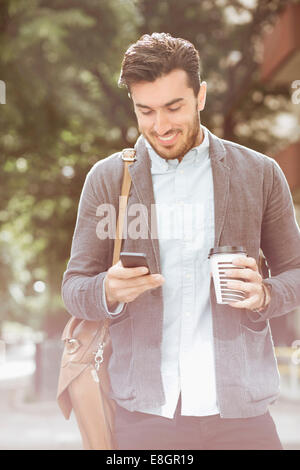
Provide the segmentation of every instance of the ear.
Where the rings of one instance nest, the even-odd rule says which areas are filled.
[[[200,88],[197,99],[198,103],[198,111],[203,111],[203,110],[205,106],[206,99],[207,83],[203,81],[200,86]]]

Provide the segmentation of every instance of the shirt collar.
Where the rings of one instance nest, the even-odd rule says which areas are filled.
[[[201,127],[204,134],[204,138],[201,144],[189,150],[184,156],[181,162],[183,166],[191,164],[197,165],[197,164],[201,163],[209,157],[209,142],[208,131],[202,124]],[[163,158],[157,154],[148,141],[145,138],[145,142],[151,161],[151,174],[159,173],[163,173],[174,170],[179,164],[179,160],[177,159],[168,160]]]

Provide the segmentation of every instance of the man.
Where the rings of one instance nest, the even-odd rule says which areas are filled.
[[[291,196],[284,175],[275,161],[257,152],[216,137],[201,124],[200,113],[205,107],[206,83],[200,82],[199,56],[192,43],[163,33],[144,36],[126,51],[119,83],[126,86],[132,99],[141,135],[136,143],[137,161],[130,166],[132,186],[128,201],[128,218],[136,213],[136,207],[143,207],[140,225],[147,225],[140,238],[136,233],[124,236],[122,251],[146,253],[151,274],[146,268],[124,268],[120,262],[112,267],[113,239],[99,234],[99,207],[107,203],[117,210],[123,169],[123,163],[118,153],[98,162],[88,173],[80,201],[70,260],[64,277],[62,293],[66,307],[73,316],[94,321],[106,317],[111,319],[110,331],[112,350],[109,366],[112,398],[116,401],[116,437],[119,449],[282,449],[268,406],[278,395],[279,380],[268,319],[288,313],[300,304],[300,234],[295,218]],[[229,287],[244,291],[246,299],[227,305],[217,304],[207,256],[211,247],[228,245],[245,247],[248,256],[240,256],[230,275]],[[263,280],[258,268],[260,247],[264,253],[271,271],[271,277]]]

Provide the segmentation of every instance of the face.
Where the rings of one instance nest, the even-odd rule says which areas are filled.
[[[200,125],[200,117],[199,112],[203,110],[205,105],[206,91],[206,83],[202,82],[198,96],[196,97],[192,88],[188,87],[188,78],[186,72],[180,69],[176,69],[152,82],[140,82],[136,83],[131,86],[131,94],[140,131],[159,155],[166,159],[173,159],[178,158],[180,161],[188,151],[202,142],[203,137]]]

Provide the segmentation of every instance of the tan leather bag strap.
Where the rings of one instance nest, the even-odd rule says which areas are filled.
[[[136,160],[136,151],[133,149],[124,149],[122,152],[122,158],[124,162],[124,169],[122,186],[120,199],[119,200],[119,212],[117,224],[116,229],[116,234],[114,246],[113,259],[113,265],[118,262],[121,249],[122,240],[125,215],[129,193],[131,185],[131,179],[130,174],[128,169],[131,164]]]
[[[136,151],[133,149],[124,149],[122,152],[122,159],[124,163],[124,168],[123,177],[119,207],[118,221],[117,222],[113,256],[113,265],[117,263],[119,259],[121,248],[125,215],[129,193],[131,185],[131,177],[128,169],[131,164],[136,160]],[[107,317],[104,321],[104,327],[102,331],[100,342],[103,343],[109,327],[110,321]]]

